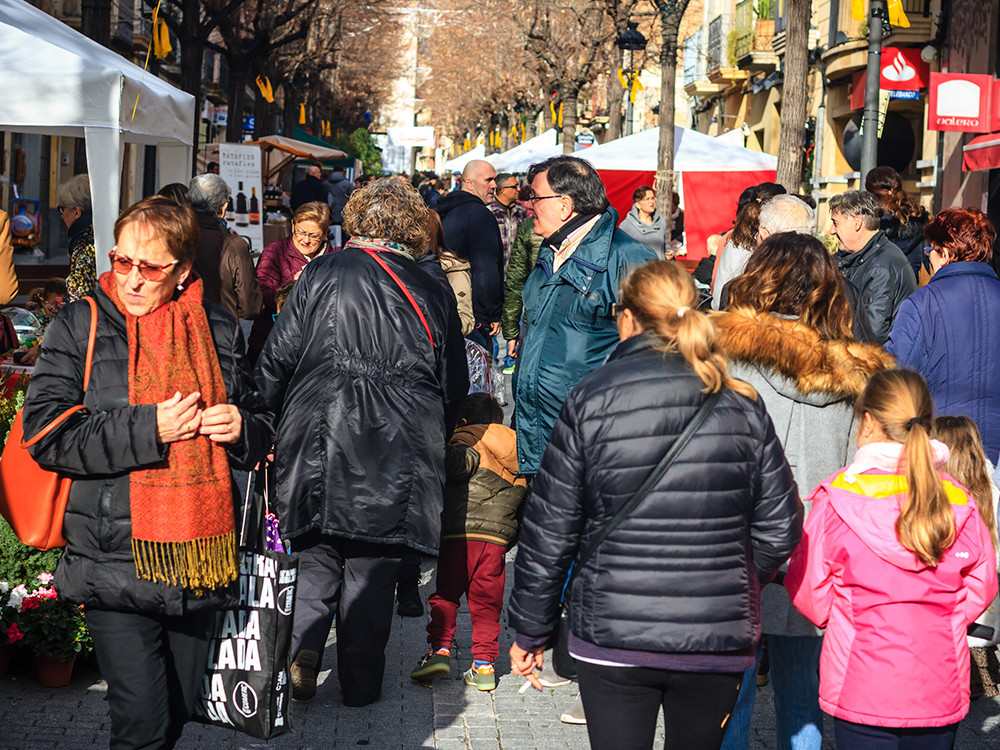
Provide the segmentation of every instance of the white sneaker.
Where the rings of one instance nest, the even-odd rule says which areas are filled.
[[[538,679],[542,686],[546,688],[555,688],[565,686],[571,684],[571,680],[560,677],[554,674],[550,677],[543,676],[544,673],[539,673]]]
[[[568,724],[583,725],[587,724],[582,701],[582,697],[578,696],[573,706],[568,710],[559,715],[560,721]]]

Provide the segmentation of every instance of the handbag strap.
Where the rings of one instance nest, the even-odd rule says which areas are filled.
[[[91,311],[88,344],[85,360],[83,387],[84,394],[88,387],[92,369],[94,347],[96,338],[97,318],[97,308],[95,300],[88,296],[83,298],[88,302]],[[70,408],[57,417],[30,440],[21,439],[21,446],[24,450],[35,444],[49,434],[73,414],[86,409],[83,403]]]
[[[719,399],[721,391],[708,396],[660,461],[632,496],[615,513],[574,563],[563,590],[563,596],[568,591],[577,574],[589,560],[607,537],[636,507],[663,476],[705,420]]]
[[[428,323],[421,309],[413,296],[394,271],[374,251],[369,248],[361,247],[361,249],[380,265],[393,280],[414,309],[424,327],[433,350],[434,345],[434,340]]]

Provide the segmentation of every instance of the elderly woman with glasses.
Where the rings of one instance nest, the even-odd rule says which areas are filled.
[[[63,524],[66,546],[55,574],[55,588],[68,602],[85,605],[85,616],[108,687],[112,748],[174,747],[201,687],[216,612],[233,599],[238,566],[234,517],[237,499],[231,478],[232,469],[249,469],[261,458],[269,442],[269,426],[248,406],[251,389],[238,322],[221,308],[203,298],[203,284],[190,273],[199,231],[193,211],[159,195],[133,205],[116,221],[110,271],[102,274],[92,293],[96,323],[90,389],[84,383],[92,309],[88,300],[71,303],[50,323],[28,392],[22,419],[26,438],[38,435],[76,405],[86,406],[55,426],[28,450],[42,467],[73,478]]]
[[[68,295],[71,302],[92,293],[96,282],[96,263],[91,194],[88,174],[78,174],[67,181],[58,185],[56,192],[58,213],[68,229],[69,245],[68,251],[70,270],[67,279]]]
[[[275,295],[280,288],[297,279],[306,265],[329,250],[327,239],[330,222],[329,206],[322,202],[309,202],[298,207],[293,216],[291,236],[265,246],[256,268],[256,277],[261,289],[264,301],[262,314],[256,319],[249,338],[249,357],[255,362],[273,326],[273,317],[276,312]]]
[[[304,268],[266,342],[255,371],[257,390],[277,424],[274,451],[274,505],[300,563],[293,624],[291,681],[293,699],[312,699],[335,614],[338,676],[344,705],[360,707],[380,697],[399,566],[406,553],[437,554],[443,505],[445,443],[456,422],[456,409],[469,390],[463,337],[453,294],[417,265],[427,248],[428,210],[416,189],[395,177],[380,179],[352,192],[344,211],[344,229],[353,239],[340,251],[319,258]]]
[[[994,364],[1000,360],[1000,281],[990,264],[996,233],[990,219],[978,209],[951,208],[942,211],[924,227],[925,250],[933,275],[928,283],[915,291],[902,302],[885,347],[896,359],[899,367],[917,370],[927,382],[938,414],[971,417],[979,429],[987,456],[995,464],[1000,453],[1000,382]]]

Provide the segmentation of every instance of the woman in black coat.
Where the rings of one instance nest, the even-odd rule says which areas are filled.
[[[561,591],[572,562],[641,485],[710,393],[721,393],[704,423],[638,507],[608,536],[576,576],[567,596],[570,606],[569,652],[575,657],[592,749],[648,750],[653,744],[657,713],[664,707],[668,750],[718,749],[745,669],[754,663],[754,646],[760,637],[760,591],[792,552],[801,534],[802,510],[788,464],[765,408],[748,384],[728,378],[712,322],[695,308],[697,293],[687,272],[670,261],[655,261],[638,268],[625,282],[617,320],[621,342],[606,364],[581,381],[565,404],[529,496],[516,562],[509,620],[518,633],[511,649],[512,670],[541,689],[533,670],[541,666],[541,653],[556,628]]]
[[[36,436],[65,411],[83,402],[84,406],[29,449],[38,464],[74,478],[62,529],[67,544],[55,575],[55,587],[63,599],[86,606],[86,619],[108,687],[112,748],[174,747],[201,687],[216,610],[235,598],[236,552],[234,504],[238,501],[229,470],[250,468],[265,454],[270,426],[253,410],[241,332],[234,317],[202,297],[202,283],[190,274],[199,230],[193,212],[163,197],[152,197],[130,207],[115,224],[111,271],[102,275],[94,292],[97,326],[89,387],[82,391],[92,308],[87,301],[72,302],[51,323],[29,387],[23,415],[25,436]]]
[[[344,212],[344,229],[353,239],[343,250],[317,258],[302,271],[261,353],[254,377],[268,409],[278,420],[275,449],[275,506],[300,562],[292,641],[292,696],[303,701],[316,693],[316,676],[334,615],[337,629],[338,669],[344,705],[362,706],[379,699],[399,563],[406,549],[436,555],[443,503],[444,449],[459,404],[469,390],[463,340],[454,299],[416,264],[426,245],[426,207],[414,188],[389,177],[353,191]]]

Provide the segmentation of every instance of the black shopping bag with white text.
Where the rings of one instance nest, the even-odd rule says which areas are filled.
[[[290,730],[290,711],[289,654],[298,567],[298,561],[282,552],[241,550],[238,604],[217,613],[202,690],[196,702],[194,720],[233,729],[261,739],[268,739]]]

